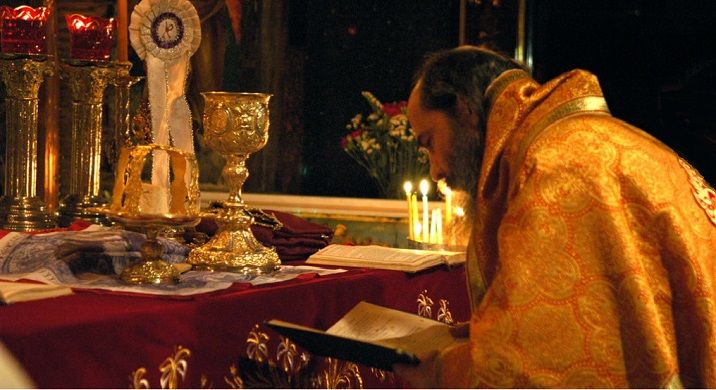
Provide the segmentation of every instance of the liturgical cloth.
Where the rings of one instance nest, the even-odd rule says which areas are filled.
[[[576,69],[540,86],[520,70],[504,72],[489,88],[485,97],[492,102],[487,121],[486,151],[478,185],[477,212],[468,271],[474,307],[471,323],[471,344],[443,352],[437,361],[440,386],[537,387],[613,387],[716,386],[716,313],[714,281],[716,254],[715,194],[694,169],[663,144],[642,131],[610,115],[595,76]]]

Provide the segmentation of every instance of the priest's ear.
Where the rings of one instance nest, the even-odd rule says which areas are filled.
[[[458,96],[456,100],[456,107],[455,111],[458,122],[462,125],[471,128],[477,128],[480,119],[478,114],[473,108],[465,99],[464,97],[460,97]]]

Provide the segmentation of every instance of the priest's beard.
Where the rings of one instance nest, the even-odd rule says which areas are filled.
[[[458,227],[465,235],[471,230],[475,215],[475,211],[477,191],[477,184],[481,168],[484,149],[482,133],[478,130],[469,128],[465,126],[459,125],[453,129],[453,149],[448,162],[450,174],[448,178],[447,182],[451,189],[458,192],[455,197],[456,204],[462,208],[465,214],[463,218],[463,223]]]

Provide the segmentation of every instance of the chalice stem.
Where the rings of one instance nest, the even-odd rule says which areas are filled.
[[[222,172],[223,177],[229,189],[229,196],[226,205],[230,207],[239,207],[243,208],[245,204],[242,198],[242,188],[249,175],[246,165],[247,155],[235,154],[226,156],[227,160]]]

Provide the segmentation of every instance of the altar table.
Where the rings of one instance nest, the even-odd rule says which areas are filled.
[[[76,290],[74,295],[0,306],[0,339],[24,367],[37,386],[43,388],[169,388],[184,387],[197,388],[318,386],[325,387],[390,387],[399,386],[392,374],[345,362],[305,354],[302,349],[266,327],[263,322],[275,318],[321,329],[329,327],[361,300],[419,314],[446,322],[469,320],[469,308],[463,267],[448,269],[443,266],[415,274],[393,271],[347,268],[348,272],[326,276],[304,275],[296,279],[276,284],[256,286],[236,283],[228,289],[189,297],[164,297],[93,290]]]

